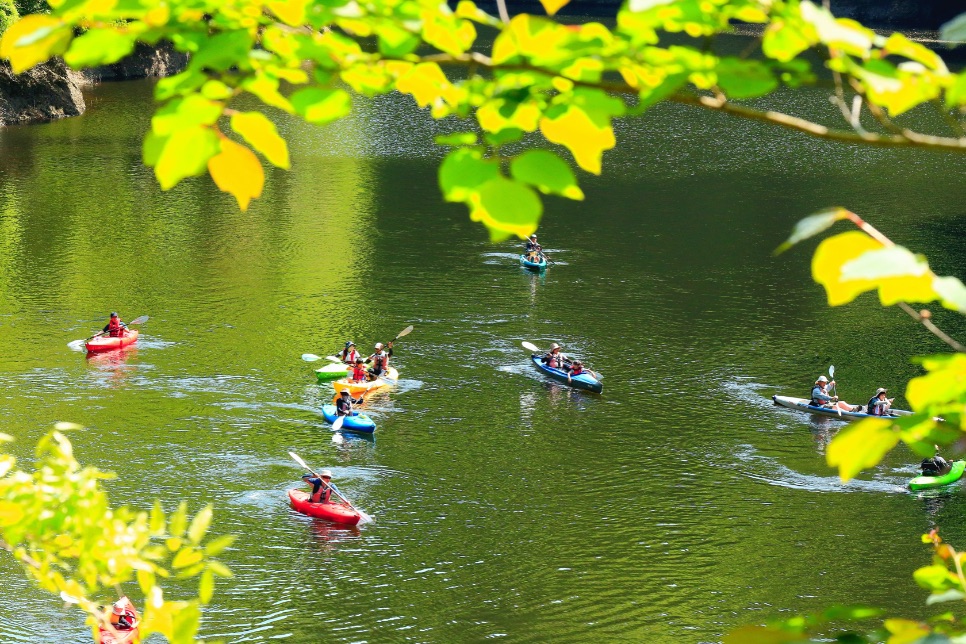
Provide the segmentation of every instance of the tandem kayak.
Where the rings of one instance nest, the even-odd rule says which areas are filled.
[[[910,489],[917,490],[932,488],[952,483],[960,479],[966,470],[966,461],[961,460],[952,462],[950,471],[943,475],[939,476],[931,476],[921,475],[910,480],[909,485]]]
[[[348,525],[355,525],[361,520],[361,514],[344,503],[327,502],[323,503],[313,503],[309,501],[310,494],[306,490],[290,489],[288,494],[292,508],[301,513],[310,516]]]
[[[341,429],[360,432],[371,433],[375,431],[376,427],[374,421],[365,414],[354,410],[350,416],[346,416]],[[336,420],[337,416],[335,405],[324,405],[322,408],[322,413],[326,421],[332,423]]]
[[[116,337],[104,336],[95,337],[84,344],[88,352],[93,352],[111,350],[129,346],[137,341],[139,333],[138,330],[126,329],[124,335]]]
[[[557,380],[576,388],[582,389],[596,393],[602,393],[602,383],[594,377],[588,372],[572,377],[568,382],[568,375],[566,371],[559,369],[550,367],[542,363],[540,356],[532,355],[531,358],[535,366],[543,373]]]
[[[346,378],[350,369],[349,365],[338,363],[331,363],[315,370],[317,377],[320,382],[343,378]]]
[[[398,373],[395,368],[389,367],[384,375],[372,381],[358,382],[352,381],[347,378],[340,379],[333,383],[336,391],[340,392],[346,389],[350,390],[350,395],[354,397],[369,393],[377,389],[395,384],[398,379]]]
[[[540,271],[545,270],[547,266],[547,262],[546,258],[541,256],[540,262],[532,262],[526,259],[526,255],[520,255],[520,259],[521,265],[525,268],[529,270],[536,271]]]
[[[121,644],[136,643],[140,641],[139,626],[140,620],[133,604],[127,597],[123,597],[116,603],[131,612],[135,617],[133,628],[122,630],[116,629],[116,635],[104,627],[99,627],[96,642],[99,644]],[[107,611],[110,612],[110,606]]]
[[[773,402],[777,405],[810,413],[839,419],[845,421],[868,418],[883,418],[912,415],[913,412],[899,409],[890,409],[889,415],[881,416],[877,416],[866,413],[866,406],[861,407],[862,411],[857,412],[845,411],[840,412],[834,408],[830,408],[811,405],[809,399],[781,396],[774,395]]]

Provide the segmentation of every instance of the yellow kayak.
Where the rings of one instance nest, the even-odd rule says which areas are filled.
[[[398,378],[398,371],[394,368],[390,366],[383,375],[375,380],[363,382],[356,382],[345,378],[337,380],[333,383],[337,393],[347,389],[350,391],[350,395],[354,397],[368,393],[381,388],[393,385]]]

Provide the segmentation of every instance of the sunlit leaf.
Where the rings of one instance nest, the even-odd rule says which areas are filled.
[[[889,421],[878,419],[864,419],[844,429],[833,438],[827,449],[826,459],[829,465],[838,468],[841,480],[846,483],[864,469],[877,465],[885,454],[899,442],[900,435]]]
[[[899,619],[888,619],[883,622],[885,627],[891,635],[888,641],[891,644],[912,644],[930,633],[930,628],[925,624],[911,620]]]
[[[176,569],[183,568],[193,565],[201,561],[204,555],[201,550],[187,546],[178,551],[171,563],[172,567]]]
[[[580,168],[599,175],[601,171],[601,160],[603,152],[614,147],[616,142],[611,126],[601,127],[596,124],[583,109],[571,106],[561,115],[555,118],[543,118],[540,122],[540,129],[548,141],[566,146],[571,152]]]
[[[568,4],[571,0],[540,0],[544,8],[548,15],[554,15],[564,6]]]
[[[80,68],[113,63],[128,55],[134,49],[135,37],[132,33],[125,33],[112,29],[90,30],[74,39],[64,57],[68,65],[75,68]]]
[[[868,251],[883,248],[882,244],[860,231],[848,231],[823,240],[817,248],[812,260],[812,275],[814,280],[826,288],[829,305],[836,306],[850,302],[862,293],[876,288],[876,281],[860,279],[841,280],[841,270],[843,265]]]
[[[790,644],[802,642],[802,638],[800,634],[777,628],[762,626],[743,626],[732,631],[723,638],[722,644]]]
[[[246,210],[251,200],[261,195],[264,183],[264,171],[258,159],[250,149],[226,138],[220,138],[220,152],[208,159],[208,171],[219,190],[232,194],[236,199],[242,212]]]
[[[941,363],[924,361],[924,365],[930,372],[911,380],[908,384],[906,390],[906,397],[915,410],[925,410],[932,406],[941,404],[951,401],[960,401],[966,399],[966,355],[958,354],[951,354]]]
[[[204,548],[205,554],[210,557],[216,556],[232,545],[236,539],[236,535],[225,535],[212,540],[207,543]]]
[[[218,138],[210,128],[194,126],[178,130],[169,136],[161,139],[160,149],[155,166],[155,174],[163,190],[168,190],[185,178],[198,175],[205,171],[208,161],[218,150]]]
[[[286,141],[278,135],[275,124],[260,112],[238,112],[231,116],[231,126],[233,130],[244,138],[252,147],[263,155],[269,162],[278,167],[286,169],[290,167],[288,147]]]
[[[172,537],[179,538],[184,534],[187,526],[187,515],[188,507],[186,501],[182,501],[175,512],[170,516],[169,523],[169,532]]]
[[[436,136],[435,141],[438,145],[451,146],[475,145],[478,141],[477,134],[472,132],[461,132],[447,135]]]
[[[414,67],[397,81],[396,87],[400,92],[412,95],[419,106],[424,107],[433,103],[444,89],[451,85],[437,63],[424,63]]]
[[[213,596],[215,584],[214,575],[210,570],[207,570],[202,573],[199,584],[198,596],[201,603],[208,604]]]
[[[542,203],[537,195],[528,187],[518,182],[498,176],[482,185],[477,193],[471,195],[472,208],[470,215],[472,220],[484,223],[490,230],[492,239],[501,239],[512,234],[524,239],[536,231],[543,209]]]
[[[467,149],[458,149],[449,153],[444,160],[439,171],[439,177],[440,187],[446,200],[451,201],[465,201],[485,183],[499,176],[500,170],[498,162],[483,158],[479,151]]]
[[[941,299],[943,306],[960,312],[966,314],[966,286],[958,278],[952,277],[937,277],[933,278],[931,286],[932,291]]]
[[[341,89],[304,88],[294,93],[290,98],[296,112],[309,123],[324,124],[340,118],[348,114],[351,109],[351,100],[347,92]]]
[[[25,16],[13,24],[5,31],[0,39],[0,57],[9,60],[14,73],[19,73],[66,51],[72,36],[72,28],[60,19],[49,15],[35,15]]]
[[[734,99],[743,99],[761,96],[769,93],[777,87],[778,81],[770,67],[761,61],[732,58],[725,58],[720,61],[715,70],[718,77],[718,84],[728,97]]]
[[[24,511],[19,504],[8,501],[0,501],[0,526],[6,527],[14,524],[22,520],[25,514]]]
[[[848,211],[842,208],[835,208],[814,214],[804,218],[797,223],[788,239],[784,242],[773,252],[776,256],[796,244],[820,233],[828,229],[838,221],[847,218]]]
[[[560,195],[571,199],[582,200],[584,196],[569,165],[553,153],[545,150],[530,150],[511,160],[510,169],[511,175],[519,181],[533,185],[543,193]]]
[[[200,511],[194,517],[188,529],[187,535],[190,541],[195,544],[200,544],[210,525],[213,514],[213,506],[209,503]]]

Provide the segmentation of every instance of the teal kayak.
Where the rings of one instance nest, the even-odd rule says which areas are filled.
[[[541,256],[540,262],[532,262],[527,260],[525,255],[520,255],[520,259],[521,265],[525,268],[529,270],[536,271],[542,271],[546,269],[547,265],[547,261],[545,257]]]
[[[953,461],[950,471],[943,475],[939,476],[929,476],[921,475],[912,479],[909,483],[910,489],[915,490],[926,489],[946,485],[954,482],[960,479],[966,470],[966,461]]]

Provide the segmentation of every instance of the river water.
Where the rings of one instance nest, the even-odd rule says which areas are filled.
[[[89,428],[71,435],[80,461],[119,474],[108,484],[113,501],[148,510],[153,500],[216,505],[213,533],[240,535],[224,558],[237,575],[219,583],[202,634],[229,642],[345,642],[568,641],[715,642],[734,627],[841,603],[864,602],[913,618],[929,614],[910,573],[930,558],[918,535],[937,524],[948,541],[966,548],[966,496],[960,487],[917,496],[905,490],[918,458],[901,446],[878,467],[844,486],[824,463],[824,447],[841,425],[772,406],[772,394],[806,395],[812,381],[834,363],[842,398],[863,404],[878,385],[898,390],[920,371],[908,356],[944,350],[938,339],[869,295],[833,310],[808,275],[814,241],[777,258],[770,255],[800,217],[832,204],[858,211],[897,242],[928,254],[939,272],[966,276],[966,193],[962,161],[950,155],[841,146],[669,105],[618,126],[619,149],[606,153],[603,177],[581,176],[586,202],[549,199],[539,237],[556,264],[539,277],[519,269],[517,241],[493,244],[461,207],[442,202],[434,177],[441,153],[429,142],[440,127],[401,96],[359,101],[353,117],[324,129],[286,122],[294,170],[270,172],[264,196],[244,214],[205,180],[193,180],[163,194],[140,162],[140,141],[151,111],[148,82],[95,87],[85,117],[0,132],[0,414],[27,463],[34,441],[58,420],[75,421]],[[416,329],[396,346],[400,383],[367,404],[379,427],[373,440],[330,433],[318,409],[333,394],[298,356],[333,353],[349,338],[365,350],[411,324]],[[90,641],[80,615],[26,584],[9,558],[1,558],[0,642]],[[317,468],[331,468],[341,488],[376,520],[356,530],[346,530],[290,511],[284,494],[303,474],[286,454],[292,449]],[[547,381],[533,370],[523,340],[546,346],[553,340],[606,376],[603,395],[587,394]],[[105,323],[111,309],[128,318],[151,315],[134,350],[87,359],[72,346]],[[833,110],[821,92],[788,94],[778,101],[816,116]],[[938,324],[963,339],[966,325],[953,314],[939,312]]]

